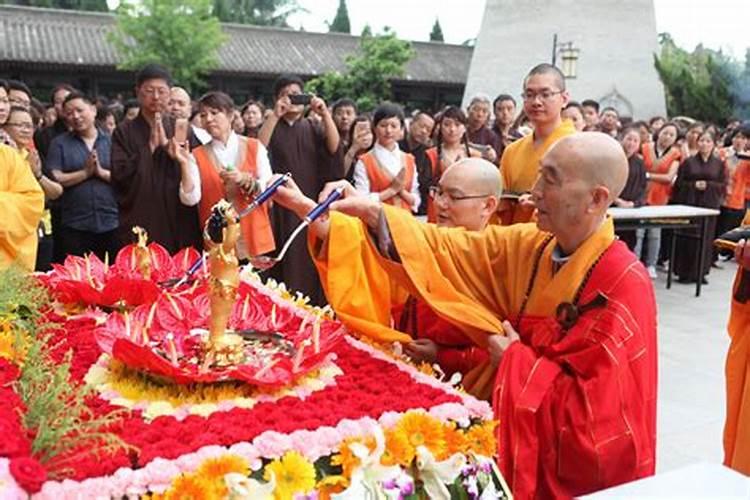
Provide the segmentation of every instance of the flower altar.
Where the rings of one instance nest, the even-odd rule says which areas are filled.
[[[0,465],[0,498],[69,499],[87,498],[223,499],[507,498],[507,488],[495,466],[495,424],[490,407],[376,346],[352,337],[328,310],[308,306],[306,299],[271,281],[264,283],[248,268],[238,273],[237,283],[216,293],[216,263],[208,262],[185,283],[178,283],[199,253],[187,249],[171,257],[160,245],[141,242],[123,249],[111,265],[92,256],[70,258],[47,274],[32,277],[10,270],[0,274]],[[216,341],[217,293],[226,298],[222,322],[236,337]]]

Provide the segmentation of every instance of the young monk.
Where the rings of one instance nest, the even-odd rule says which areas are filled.
[[[361,156],[355,166],[353,175],[355,188],[360,192],[373,194],[382,202],[415,212],[419,209],[420,202],[419,185],[416,173],[416,164],[413,156],[400,150],[398,144],[404,133],[404,116],[400,106],[390,103],[383,103],[375,109],[373,116],[375,143],[371,151]]]
[[[612,220],[606,212],[627,181],[628,165],[620,144],[603,133],[585,132],[561,139],[543,156],[531,196],[539,215],[536,224],[520,224],[509,227],[491,226],[481,233],[422,224],[400,211],[369,198],[350,195],[334,204],[329,220],[318,222],[313,229],[320,240],[311,247],[324,252],[342,243],[333,231],[342,212],[362,219],[362,235],[373,234],[368,256],[439,314],[460,327],[479,345],[487,345],[491,356],[486,372],[496,375],[492,404],[498,421],[499,464],[517,498],[563,498],[591,492],[653,474],[655,469],[656,376],[657,372],[655,298],[645,269],[623,243],[615,239]],[[309,207],[279,196],[276,201],[302,214]],[[325,196],[339,184],[331,183],[320,195]],[[348,265],[329,261],[329,265]]]
[[[529,192],[536,178],[539,161],[549,148],[559,139],[576,132],[575,128],[571,121],[562,119],[561,112],[570,99],[565,87],[565,78],[558,68],[549,64],[540,64],[533,68],[524,80],[523,109],[533,128],[533,133],[509,145],[504,151],[501,162],[501,171],[503,178],[504,192],[518,196],[518,201],[508,198],[501,201],[499,212],[500,221],[506,225],[522,222],[528,222],[533,217],[533,205],[529,203]]]

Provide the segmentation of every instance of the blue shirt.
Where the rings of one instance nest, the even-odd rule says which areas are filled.
[[[92,177],[74,186],[66,187],[59,201],[61,225],[69,228],[96,233],[112,231],[118,227],[118,211],[114,193],[110,184],[96,177]],[[73,132],[67,132],[54,138],[50,145],[45,164],[45,168],[50,175],[54,169],[66,173],[76,172],[83,169],[90,152],[83,140]],[[110,170],[111,137],[99,129],[94,145],[101,167]]]

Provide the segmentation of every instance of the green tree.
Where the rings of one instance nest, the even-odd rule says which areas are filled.
[[[40,7],[63,9],[71,10],[94,11],[106,12],[109,10],[106,0],[1,0],[0,4],[21,5],[25,6]]]
[[[365,111],[373,109],[379,102],[392,98],[391,79],[404,76],[405,66],[414,55],[414,51],[409,42],[401,40],[387,27],[381,35],[373,36],[369,27],[365,27],[361,36],[359,51],[355,54],[348,55],[345,60],[346,69],[344,73],[330,72],[309,81],[305,87],[331,101],[345,97],[354,98],[359,109]]]
[[[704,121],[724,124],[733,113],[738,100],[736,89],[736,82],[739,76],[739,64],[719,51],[714,51],[698,45],[692,53],[678,47],[668,33],[662,33],[660,37],[661,50],[659,55],[655,55],[655,66],[665,88],[669,116],[685,115]]]
[[[350,34],[351,32],[350,22],[346,2],[345,0],[340,0],[338,8],[335,16],[333,20],[329,25],[329,32],[336,32]]]
[[[119,69],[135,70],[149,63],[159,63],[168,68],[176,81],[189,89],[193,89],[203,84],[202,76],[215,67],[218,62],[217,52],[226,38],[221,29],[218,19],[212,15],[212,0],[141,0],[123,2],[117,10],[117,24],[115,30],[109,33],[108,39],[116,47],[123,59]]]
[[[296,0],[213,0],[213,12],[221,22],[232,22],[237,23],[281,27],[288,27],[287,18],[292,14],[303,11],[299,6]]]
[[[432,28],[430,35],[430,41],[439,42],[444,42],[444,38],[441,26],[437,17]]]

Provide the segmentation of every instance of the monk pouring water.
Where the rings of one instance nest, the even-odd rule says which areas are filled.
[[[629,165],[617,141],[601,133],[585,132],[560,139],[541,159],[538,177],[531,191],[538,222],[502,227],[491,226],[481,233],[420,223],[404,211],[364,197],[348,197],[335,203],[331,208],[362,220],[363,236],[369,242],[363,259],[376,259],[388,274],[444,318],[464,329],[478,345],[487,347],[491,358],[475,369],[494,379],[493,406],[498,421],[499,464],[517,499],[578,496],[655,473],[657,358],[655,303],[652,286],[645,269],[625,245],[615,239],[613,224],[606,211],[625,185]],[[333,212],[327,221],[317,222],[321,242],[311,248],[318,252],[344,243],[324,228],[334,226],[340,214]],[[302,210],[287,191],[276,200],[294,210]],[[331,182],[320,196],[325,196],[339,184]],[[329,265],[347,266],[347,262],[329,262]]]

